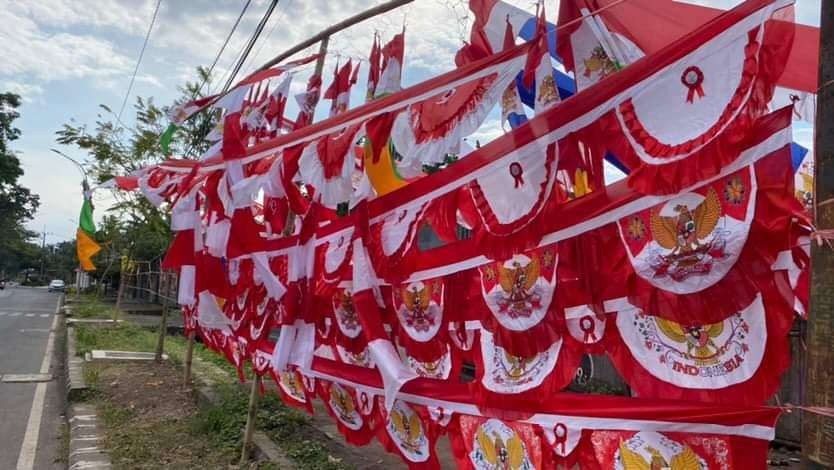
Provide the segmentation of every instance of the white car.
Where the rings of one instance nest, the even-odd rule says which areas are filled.
[[[53,280],[49,283],[48,288],[48,292],[54,292],[52,291],[63,292],[65,289],[65,282],[62,280]]]

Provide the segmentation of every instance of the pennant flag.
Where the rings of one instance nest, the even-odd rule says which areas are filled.
[[[559,102],[560,98],[554,81],[551,63],[544,5],[541,5],[536,35],[533,46],[528,54],[523,77],[524,86],[528,88],[533,84],[534,78],[536,88],[534,110],[538,114]]]
[[[79,226],[77,230],[77,255],[81,268],[85,271],[93,271],[96,269],[91,258],[97,254],[101,249],[97,242],[93,238],[95,231],[95,227],[93,219],[93,208],[91,200],[91,193],[85,190],[83,203],[79,219]]]
[[[506,89],[502,97],[501,102],[502,124],[507,121],[512,129],[513,129],[527,122],[527,117],[524,111],[518,92],[517,84],[514,80]],[[513,31],[513,27],[508,15],[506,21],[506,25],[503,48],[507,50],[515,46],[515,35]]]
[[[310,78],[305,92],[295,95],[299,108],[299,112],[296,120],[295,129],[304,127],[312,123],[314,115],[314,111],[320,97],[322,81],[321,75],[313,75]]]
[[[382,68],[376,90],[375,98],[386,95],[402,90],[401,80],[404,52],[404,31],[394,36],[390,42],[383,47],[382,52]]]
[[[367,87],[366,102],[371,100],[375,97],[376,88],[380,78],[381,68],[382,52],[379,40],[379,35],[375,33],[372,47],[369,58],[369,67],[367,83]]]
[[[324,97],[326,99],[332,100],[330,111],[330,118],[347,110],[349,106],[350,94],[350,89],[355,80],[351,80],[352,61],[350,58],[341,68],[337,65],[334,71],[334,80],[325,92]]]
[[[171,123],[166,129],[160,136],[159,141],[160,146],[165,156],[171,156],[170,146],[173,136],[177,129],[177,125]]]

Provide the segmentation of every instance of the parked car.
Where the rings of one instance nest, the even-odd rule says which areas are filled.
[[[56,291],[59,292],[63,292],[65,289],[65,282],[62,280],[53,280],[49,283],[48,288],[48,292],[52,292]]]

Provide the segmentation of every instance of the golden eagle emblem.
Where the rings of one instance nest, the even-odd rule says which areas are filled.
[[[663,469],[678,470],[700,470],[703,468],[696,453],[688,446],[683,446],[682,450],[671,458],[671,462],[668,462],[657,449],[649,446],[646,449],[651,456],[651,461],[647,460],[637,452],[630,449],[626,446],[625,442],[621,441],[619,447],[619,454],[624,470],[659,470]]]
[[[501,311],[506,312],[513,318],[521,316],[528,317],[531,313],[531,308],[538,308],[541,304],[541,296],[534,291],[541,272],[540,260],[536,257],[529,258],[523,257],[517,257],[512,260],[510,266],[502,265],[498,267],[498,280],[504,294],[499,303]],[[529,260],[526,264],[522,264],[525,258]]]
[[[706,239],[715,229],[722,214],[720,199],[714,188],[710,188],[704,200],[692,211],[687,205],[679,204],[673,207],[678,216],[661,216],[658,211],[652,211],[650,222],[651,231],[655,241],[662,247],[673,251],[669,256],[682,257],[691,255],[703,249],[702,240]]]
[[[661,332],[666,336],[676,342],[686,344],[687,350],[687,356],[695,360],[696,364],[701,365],[710,365],[718,362],[718,352],[720,348],[715,344],[713,340],[720,336],[724,330],[724,323],[720,322],[706,325],[683,326],[673,321],[656,317],[655,322]]]
[[[519,435],[514,432],[505,443],[503,439],[499,433],[494,432],[491,438],[483,428],[479,428],[477,432],[477,441],[484,458],[495,470],[517,470],[523,468],[525,461],[525,452],[523,443]]]
[[[331,404],[341,420],[347,423],[355,424],[355,406],[353,400],[348,393],[338,386],[332,386],[330,392]]]
[[[423,435],[422,424],[417,413],[411,413],[409,417],[402,411],[398,409],[393,409],[390,414],[390,421],[394,430],[400,439],[400,444],[406,449],[412,453],[421,454],[421,439]]]
[[[605,51],[601,46],[598,46],[593,49],[589,58],[582,60],[585,68],[583,74],[586,78],[590,78],[594,75],[596,75],[597,79],[602,79],[616,71],[618,68],[617,64],[611,60]]]
[[[399,291],[399,295],[403,303],[402,307],[399,311],[405,324],[419,332],[428,332],[435,324],[438,311],[437,307],[432,305],[432,301],[431,297],[433,289],[439,289],[439,286],[432,284],[425,284],[421,282],[416,282],[407,286],[401,287]]]

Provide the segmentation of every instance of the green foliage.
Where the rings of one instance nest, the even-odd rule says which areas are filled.
[[[156,106],[152,98],[137,97],[134,107],[135,125],[131,129],[118,120],[110,108],[100,104],[100,112],[94,125],[80,124],[72,121],[63,125],[56,133],[57,144],[75,147],[88,155],[84,164],[95,183],[100,183],[118,176],[128,175],[144,168],[164,161],[166,157],[159,145],[159,137],[169,124],[167,116],[169,108]],[[94,260],[99,267],[98,278],[107,278],[115,285],[121,257],[126,256],[133,260],[158,261],[170,242],[169,218],[165,211],[154,206],[138,193],[113,190],[115,204],[109,209],[113,215],[104,219],[95,237],[104,249]],[[213,127],[217,118],[216,113],[202,112],[176,130],[172,147],[174,157],[196,158],[208,149],[205,137]],[[198,68],[198,79],[179,88],[181,95],[174,105],[202,97],[200,86],[207,74],[205,69]]]
[[[10,143],[20,137],[20,130],[12,125],[20,115],[17,110],[21,102],[20,97],[12,93],[0,93],[0,277],[4,277],[20,269],[31,261],[32,249],[26,242],[36,235],[25,228],[24,224],[32,218],[39,205],[38,195],[31,194],[30,190],[18,184],[18,180],[23,174],[20,160],[16,152],[10,148]]]

